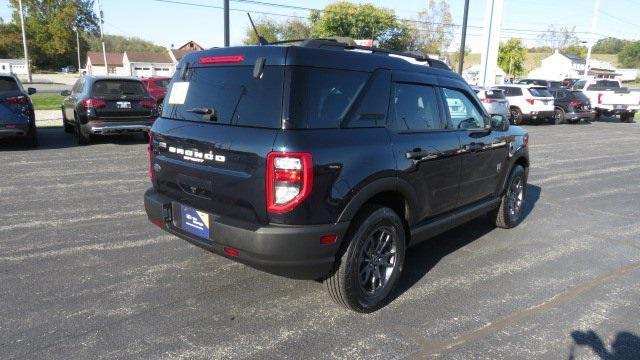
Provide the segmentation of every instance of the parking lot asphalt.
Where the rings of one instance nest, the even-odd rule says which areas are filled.
[[[480,218],[409,250],[401,285],[390,305],[373,314],[363,315],[343,310],[334,305],[320,284],[271,276],[209,253],[163,232],[147,221],[141,196],[150,183],[146,175],[146,146],[142,139],[114,138],[80,148],[60,128],[40,129],[40,149],[30,150],[12,146],[0,146],[0,359],[121,359],[321,358],[362,359],[378,358],[517,359],[640,359],[640,123],[625,124],[614,121],[586,125],[526,126],[530,134],[531,167],[525,221],[512,230],[495,229]]]

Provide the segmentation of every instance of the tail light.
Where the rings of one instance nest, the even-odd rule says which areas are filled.
[[[155,101],[150,99],[146,99],[141,101],[140,104],[143,108],[149,108],[151,109],[156,108],[156,103]]]
[[[267,155],[266,193],[266,201],[268,213],[284,213],[292,210],[308,197],[311,192],[313,176],[313,168],[312,157],[310,153],[300,153],[272,152]]]
[[[576,108],[580,106],[581,106],[581,101],[579,100],[571,100],[569,103],[570,106]]]
[[[529,135],[530,134],[526,133],[523,138],[523,140],[524,146],[528,146],[529,140]]]
[[[148,175],[151,180],[155,179],[155,170],[153,164],[153,141],[154,143],[153,134],[149,131],[148,136],[149,142],[147,147],[148,159]]]
[[[603,93],[598,93],[598,97],[597,98],[598,104],[602,104],[602,99]]]
[[[529,104],[534,105],[534,101],[536,100],[533,99],[526,99],[526,100]]]
[[[82,100],[82,106],[87,109],[94,108],[94,109],[107,107],[106,106],[106,101],[101,99],[97,99],[89,98],[90,99],[86,99]]]
[[[26,96],[18,96],[14,97],[10,97],[6,99],[9,104],[13,104],[18,105],[18,104],[23,105],[25,105],[29,103],[29,98]]]
[[[498,101],[495,99],[484,98],[480,100],[482,101],[480,102],[485,103],[493,103]]]

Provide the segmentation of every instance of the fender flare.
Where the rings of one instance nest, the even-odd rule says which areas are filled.
[[[405,200],[406,220],[411,224],[414,216],[417,212],[417,194],[407,181],[396,177],[386,177],[374,181],[366,185],[358,191],[349,201],[338,217],[337,222],[342,222],[351,221],[363,205],[372,198],[378,194],[386,192],[395,192],[401,194]]]

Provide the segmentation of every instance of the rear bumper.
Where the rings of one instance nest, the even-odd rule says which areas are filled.
[[[595,111],[591,110],[590,111],[574,112],[567,112],[565,115],[565,120],[591,120],[595,119]]]
[[[125,133],[133,133],[148,132],[156,118],[141,118],[139,119],[128,119],[124,121],[96,120],[91,120],[83,125],[88,132],[95,135],[113,135]]]
[[[14,128],[0,128],[0,138],[7,138],[18,137],[27,136],[29,131],[29,127],[26,123],[25,125],[18,125]]]
[[[627,106],[626,108],[622,109],[616,109],[612,106],[608,106],[604,105],[607,107],[599,107],[598,106],[597,111],[602,114],[616,115],[633,113],[637,112],[640,108],[637,106]]]
[[[158,193],[152,188],[146,191],[144,198],[145,208],[149,219],[164,230],[204,249],[269,273],[296,279],[318,279],[329,273],[333,267],[336,255],[349,226],[349,222],[322,225],[290,226],[269,225],[256,227],[211,214],[210,239],[204,239],[186,233],[177,226],[177,221],[173,215],[179,205],[173,199]],[[329,245],[320,245],[320,237],[330,234],[338,235],[336,242]],[[224,252],[225,247],[239,250],[239,255],[233,257]]]
[[[546,119],[553,118],[555,114],[553,110],[549,111],[533,111],[528,113],[524,113],[523,116],[524,119],[529,119],[533,120],[542,119]]]

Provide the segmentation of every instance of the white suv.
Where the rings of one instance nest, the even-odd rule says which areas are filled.
[[[503,90],[509,102],[512,120],[515,125],[519,125],[528,120],[554,120],[554,97],[546,87],[522,84],[515,84],[511,85],[497,86]]]

